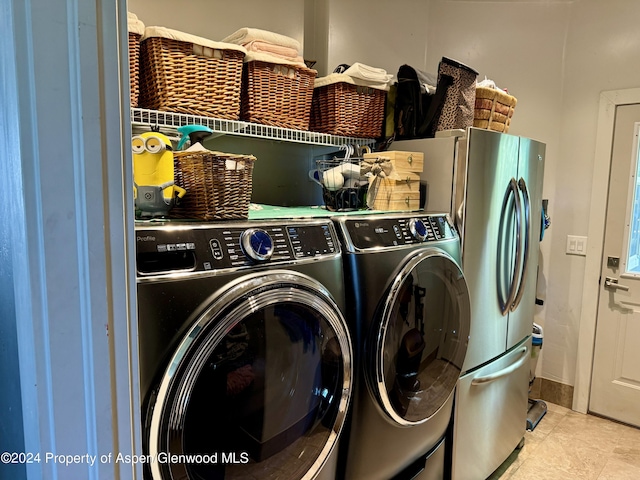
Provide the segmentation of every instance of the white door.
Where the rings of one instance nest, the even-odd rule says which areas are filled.
[[[619,105],[616,111],[603,256],[602,260],[592,384],[591,389],[589,411],[640,427],[640,172],[640,159],[638,146],[640,126],[640,105]]]

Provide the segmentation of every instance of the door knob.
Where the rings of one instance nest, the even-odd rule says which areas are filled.
[[[606,277],[605,280],[605,288],[615,291],[616,290],[629,291],[629,287],[624,285],[619,284],[617,278],[610,277]]]

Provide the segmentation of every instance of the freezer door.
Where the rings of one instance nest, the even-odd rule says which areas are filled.
[[[501,465],[519,444],[525,435],[526,426],[529,368],[531,344],[531,335],[508,353],[487,365],[460,378],[456,393],[454,424],[452,480],[475,480],[487,478]]]
[[[508,317],[501,312],[498,290],[508,293],[515,277],[510,266],[515,264],[514,222],[516,209],[512,183],[517,181],[517,172],[519,137],[490,131],[471,128],[468,135],[465,196],[463,202],[464,233],[462,237],[463,267],[470,291],[472,316],[469,345],[463,371],[468,371],[504,353],[506,348]]]
[[[516,295],[513,303],[510,307],[508,323],[507,349],[511,348],[532,332],[532,327],[535,310],[535,301],[538,266],[540,233],[541,225],[545,146],[544,144],[525,138],[520,138],[519,147],[519,158],[517,180],[519,194],[521,198],[523,228],[520,239],[521,243],[520,249],[523,256],[521,267],[516,275],[518,281]]]

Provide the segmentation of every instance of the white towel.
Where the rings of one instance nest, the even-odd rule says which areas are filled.
[[[208,39],[183,32],[159,26],[150,26],[145,28],[141,41],[151,37],[158,37],[176,40],[187,43],[192,43],[194,46],[194,53],[201,55],[203,54],[202,49],[198,49],[197,46],[209,48],[215,50],[235,50],[246,54],[247,52],[245,48],[236,44],[212,41]]]
[[[248,52],[264,53],[276,56],[289,61],[301,63],[305,63],[303,57],[299,55],[295,49],[262,41],[255,40],[242,45],[247,49]]]
[[[346,75],[373,83],[388,84],[394,76],[387,73],[385,69],[373,67],[356,62],[353,65],[343,72]]]
[[[314,88],[317,88],[335,83],[345,83],[377,89],[382,90],[389,91],[390,87],[389,83],[370,81],[357,78],[345,74],[333,73],[327,76],[315,79],[314,84]]]
[[[248,52],[244,58],[244,63],[255,61],[259,61],[272,64],[285,65],[290,65],[307,69],[306,65],[303,61],[299,62],[292,61],[275,55],[271,55],[267,53],[257,52]],[[292,79],[295,74],[293,71],[288,74],[292,76]]]
[[[255,28],[244,27],[238,30],[229,36],[223,39],[222,42],[232,43],[242,45],[257,40],[266,42],[295,49],[297,52],[301,53],[301,46],[299,42],[291,37],[268,31]]]
[[[144,34],[145,26],[142,21],[140,21],[136,15],[132,12],[128,12],[128,32],[131,33],[137,34],[141,36]]]

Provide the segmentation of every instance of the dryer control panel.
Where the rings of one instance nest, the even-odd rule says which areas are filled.
[[[401,216],[396,217],[387,215],[375,216],[361,217],[357,219],[348,219],[344,221],[343,226],[347,231],[351,241],[356,249],[367,249],[403,246],[457,238],[457,235],[446,215],[433,215]]]
[[[334,256],[340,253],[340,249],[332,222],[315,222],[302,223],[277,223],[251,224],[225,223],[218,225],[185,225],[165,224],[161,227],[136,226],[136,260],[138,276],[146,276],[184,272],[204,272],[223,269],[249,267],[265,263],[300,261],[325,256]]]

